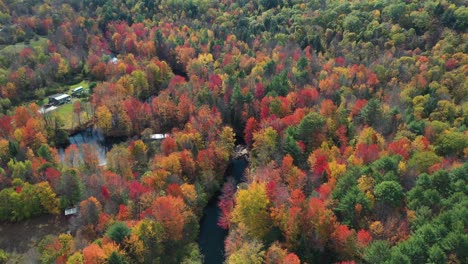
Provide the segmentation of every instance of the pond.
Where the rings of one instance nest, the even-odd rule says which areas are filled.
[[[218,264],[223,263],[225,258],[224,241],[228,233],[228,232],[217,225],[218,219],[221,212],[218,206],[219,197],[220,193],[217,193],[209,202],[204,211],[204,215],[200,223],[199,245],[201,252],[204,256],[204,264]],[[232,160],[226,172],[226,176],[233,176],[237,184],[239,183],[248,164],[247,161],[243,159]]]
[[[106,165],[106,154],[112,147],[116,142],[112,142],[106,139],[102,133],[92,128],[88,128],[73,135],[69,137],[70,143],[76,145],[80,150],[80,146],[84,144],[88,144],[96,146],[99,163],[100,166]],[[58,152],[61,160],[63,159],[64,152],[66,148],[60,147],[62,148],[58,148]]]

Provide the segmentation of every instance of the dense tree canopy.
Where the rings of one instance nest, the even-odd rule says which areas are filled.
[[[57,214],[74,207],[80,211],[69,221],[72,233],[46,237],[39,243],[40,261],[47,263],[202,263],[203,257],[196,243],[204,206],[221,189],[219,226],[229,231],[225,239],[226,263],[468,263],[467,211],[468,105],[467,71],[468,57],[468,9],[463,1],[384,1],[220,0],[110,1],[106,0],[30,1],[0,1],[0,222],[17,222],[44,214]],[[90,126],[107,138],[120,142],[107,151],[105,165],[94,145],[68,145],[68,135]],[[240,184],[223,178],[236,145],[245,143],[249,151],[249,165]],[[68,91],[84,83],[89,92],[46,113],[49,95]],[[153,134],[163,135],[164,140],[151,140]]]

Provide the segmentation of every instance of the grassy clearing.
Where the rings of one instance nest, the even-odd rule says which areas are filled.
[[[82,81],[76,84],[70,86],[69,91],[70,92],[75,88],[82,86],[84,89],[88,89],[89,87],[89,81],[85,80],[82,80]]]
[[[77,119],[74,115],[73,110],[73,103],[77,100],[81,100],[79,99],[73,99],[71,103],[60,105],[55,111],[54,109],[55,114],[59,116],[64,123],[63,129],[67,130],[75,130],[78,126],[79,124]],[[82,110],[81,115],[81,124],[84,124],[88,122],[91,118],[85,110]],[[84,102],[81,103],[84,104]]]
[[[0,54],[16,54],[20,52],[22,50],[27,47],[30,47],[34,49],[38,49],[45,45],[48,39],[44,37],[40,37],[36,40],[31,40],[28,45],[24,42],[17,43],[13,45],[8,45],[4,47],[0,50]]]
[[[82,105],[86,103],[84,99],[73,98],[70,103],[59,105],[55,111],[54,109],[54,114],[58,115],[62,121],[63,120],[64,124],[63,128],[66,130],[74,130],[78,127],[79,123],[77,118],[73,112],[73,104],[78,100],[82,101]],[[68,90],[63,92],[71,95],[73,89],[82,86],[85,90],[89,88],[89,81],[84,80],[76,84],[68,86]],[[87,111],[82,110],[81,117],[81,125],[86,123],[92,118],[85,112]],[[44,100],[44,103],[48,103],[49,100],[47,96]]]
[[[30,46],[34,48],[35,49],[37,49],[43,46],[47,43],[47,38],[45,37],[39,37],[38,40],[36,40],[30,41]]]
[[[59,117],[63,120],[64,124],[64,129],[72,129],[73,127],[73,104],[71,103],[67,104],[66,104],[58,106],[58,109],[54,110]]]
[[[66,104],[60,105],[57,110],[55,110],[59,115],[64,117],[68,115],[71,118],[72,113],[73,109],[73,103],[68,103]]]

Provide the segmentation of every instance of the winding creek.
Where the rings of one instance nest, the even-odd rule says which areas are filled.
[[[227,235],[227,230],[220,228],[217,224],[220,214],[220,210],[218,206],[219,197],[220,193],[217,193],[209,202],[203,211],[203,216],[200,222],[200,230],[198,242],[201,252],[204,256],[204,264],[218,264],[224,262],[224,241]],[[92,144],[96,145],[98,152],[98,156],[100,165],[106,165],[106,154],[116,142],[110,142],[106,141],[103,135],[94,129],[89,128],[70,137],[70,143],[77,145],[78,149],[83,144]],[[232,176],[237,184],[242,180],[243,174],[249,163],[243,158],[239,158],[231,161],[225,173],[225,177]],[[60,147],[59,152],[61,158],[63,157],[64,149]]]
[[[203,217],[200,222],[200,231],[198,243],[202,254],[204,255],[204,264],[219,264],[224,262],[224,241],[228,232],[217,225],[218,220],[221,211],[217,204],[218,204],[220,193],[217,193],[209,202],[205,208]],[[225,176],[233,176],[237,184],[239,183],[248,164],[244,158],[232,160],[227,169]]]

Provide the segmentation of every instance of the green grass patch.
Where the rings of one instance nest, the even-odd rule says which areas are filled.
[[[89,85],[89,81],[85,80],[82,80],[82,81],[76,84],[70,86],[71,89],[73,89],[81,86],[86,89],[86,87],[87,89]]]
[[[70,103],[69,103],[57,106],[59,107],[55,110],[54,109],[55,114],[59,116],[62,121],[63,119],[63,128],[66,130],[73,130],[79,126],[78,120],[74,119],[75,117],[73,111],[73,104],[76,100],[80,100],[79,99],[75,99]],[[82,110],[81,115],[81,124],[84,124],[88,122],[91,118],[84,110]],[[82,104],[84,104],[83,100],[81,100]]]
[[[69,115],[71,118],[71,116],[73,109],[73,103],[66,103],[68,104],[64,104],[57,107],[59,108],[55,110],[56,112],[62,116]]]
[[[64,124],[64,129],[72,129],[73,125],[73,104],[71,103],[67,103],[69,104],[65,104],[58,106],[58,109],[54,110],[59,117],[63,120]]]
[[[23,43],[18,43],[14,45],[9,45],[4,47],[0,52],[2,55],[7,54],[16,54],[20,52],[22,50],[28,46],[22,42]]]
[[[34,49],[39,49],[45,45],[48,39],[44,37],[40,37],[36,40],[32,39],[29,43],[29,44],[24,43],[26,42],[20,42],[13,45],[8,45],[6,46],[0,50],[0,54],[4,55],[5,54],[16,54],[20,52],[22,50],[27,47],[30,47]]]
[[[32,48],[37,49],[42,47],[46,45],[47,41],[47,38],[45,37],[40,37],[36,40],[34,40],[30,41],[30,44],[29,44]]]
[[[69,86],[69,88],[68,93],[71,94],[73,89],[81,86],[86,90],[90,89],[89,88],[89,81],[85,80],[82,80],[82,81],[76,84],[72,85]]]

